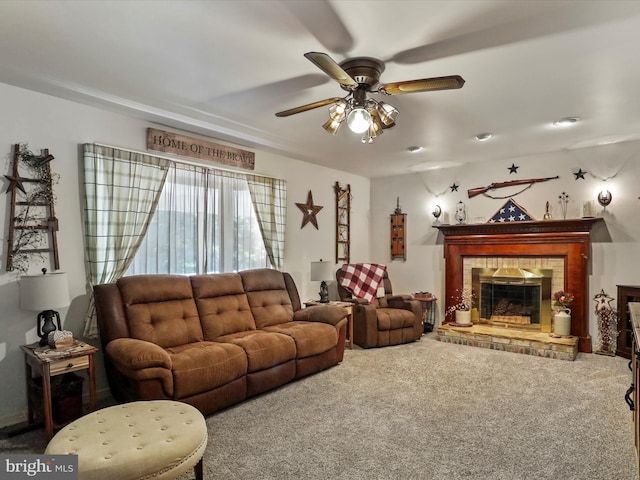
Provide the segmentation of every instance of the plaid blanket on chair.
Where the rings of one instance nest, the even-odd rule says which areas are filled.
[[[386,269],[386,265],[360,263],[362,264],[344,264],[341,268],[341,279],[340,284],[356,297],[365,299],[371,304],[376,297],[378,289],[385,273]]]

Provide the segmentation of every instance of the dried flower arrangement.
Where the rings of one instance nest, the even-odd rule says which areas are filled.
[[[557,307],[565,308],[569,308],[570,304],[574,301],[574,295],[570,293],[562,291],[556,291],[552,297],[554,302],[553,305]]]
[[[596,303],[595,312],[598,318],[597,322],[598,326],[599,340],[594,353],[613,356],[615,355],[616,347],[616,340],[619,334],[618,327],[618,312],[610,304],[614,299],[607,294],[602,289],[600,293],[594,296]]]
[[[453,303],[445,312],[445,318],[449,316],[458,310],[463,311],[468,311],[472,309],[473,303],[475,299],[475,294],[467,289],[456,289],[455,294],[450,297],[453,301]]]

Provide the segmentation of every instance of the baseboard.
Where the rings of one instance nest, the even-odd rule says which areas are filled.
[[[13,427],[22,424],[26,424],[27,420],[27,408],[13,415],[0,418],[0,428],[4,429]],[[104,388],[96,392],[98,405],[99,407],[103,404],[112,404],[114,401],[108,388]],[[88,406],[89,404],[89,396],[88,393],[83,394],[83,405]]]

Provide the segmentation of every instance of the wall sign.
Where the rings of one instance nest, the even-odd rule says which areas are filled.
[[[208,141],[170,132],[163,131],[151,128],[147,128],[147,149],[205,160],[208,160],[219,164],[253,170],[255,165],[255,153]]]

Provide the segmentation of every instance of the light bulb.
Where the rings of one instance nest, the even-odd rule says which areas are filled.
[[[371,121],[371,115],[364,108],[360,107],[356,107],[351,111],[347,117],[347,123],[350,130],[355,133],[364,133],[369,128]]]

